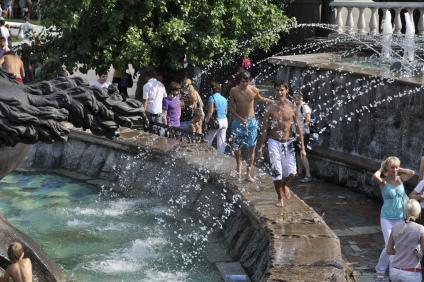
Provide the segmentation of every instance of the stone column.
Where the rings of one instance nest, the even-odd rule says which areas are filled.
[[[394,29],[394,34],[397,35],[401,35],[402,24],[401,20],[400,11],[401,13],[401,8],[396,8],[395,11]]]
[[[365,23],[365,19],[364,12],[366,8],[364,7],[360,7],[362,8],[358,8],[359,10],[358,25],[357,23],[358,29],[358,33],[363,35],[367,33],[365,27],[366,29]]]
[[[346,20],[347,31],[349,34],[353,34],[355,33],[355,29],[353,17],[352,13],[353,9],[353,7],[348,7],[347,10],[348,8],[347,22]]]
[[[422,9],[419,9],[420,14],[419,18],[418,27],[417,25],[418,33],[419,35],[424,36],[424,8],[420,8]]]
[[[342,18],[342,11],[343,7],[338,7],[336,8],[337,14],[337,21],[338,29],[338,33],[344,33],[344,22]]]
[[[373,7],[372,9],[371,7],[371,17],[369,25],[370,27],[370,33],[373,35],[377,35],[379,32],[378,12],[378,8]]]

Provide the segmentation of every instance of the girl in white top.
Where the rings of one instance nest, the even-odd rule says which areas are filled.
[[[423,226],[414,222],[419,218],[421,211],[420,205],[415,199],[411,199],[406,202],[404,209],[404,221],[394,225],[387,244],[387,255],[393,255],[390,268],[390,278],[392,282],[409,282],[422,281],[421,266],[422,249],[424,249],[424,226]]]

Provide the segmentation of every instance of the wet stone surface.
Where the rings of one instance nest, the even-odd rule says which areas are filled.
[[[341,186],[328,183],[319,180],[315,180],[310,183],[304,183],[294,182],[291,186],[294,192],[318,213],[335,233],[339,237],[343,256],[353,270],[357,281],[376,281],[375,272],[374,268],[384,244],[383,236],[381,232],[379,220],[381,204],[375,200]]]

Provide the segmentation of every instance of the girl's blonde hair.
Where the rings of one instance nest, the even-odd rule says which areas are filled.
[[[381,170],[383,174],[387,173],[390,167],[391,166],[395,164],[398,165],[400,165],[400,159],[395,156],[390,156],[384,160],[381,164]]]
[[[415,221],[420,217],[421,211],[421,206],[419,202],[417,200],[413,199],[410,199],[406,201],[404,207],[404,218],[405,222],[404,224],[401,232],[403,233],[406,231],[407,223],[411,221]]]
[[[412,221],[414,221],[419,218],[419,217],[421,213],[421,208],[420,204],[417,200],[413,199],[410,199],[406,201],[404,208],[404,217],[406,221],[414,220]]]
[[[184,87],[187,87],[189,99],[190,99],[190,105],[194,106],[197,102],[197,98],[196,91],[193,85],[192,86],[192,81],[188,78],[184,78],[182,83]]]

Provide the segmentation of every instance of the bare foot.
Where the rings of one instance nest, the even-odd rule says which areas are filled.
[[[287,199],[290,199],[291,198],[291,194],[290,189],[286,186],[285,185],[284,194]]]
[[[284,204],[283,199],[282,199],[278,200],[278,201],[275,205],[276,207],[280,207],[280,208],[284,207]]]
[[[252,183],[256,182],[255,181],[255,179],[249,175],[247,175],[246,181]]]
[[[252,183],[256,181],[255,180],[252,176],[252,167],[248,167],[247,170],[247,175],[246,179],[247,181]]]

